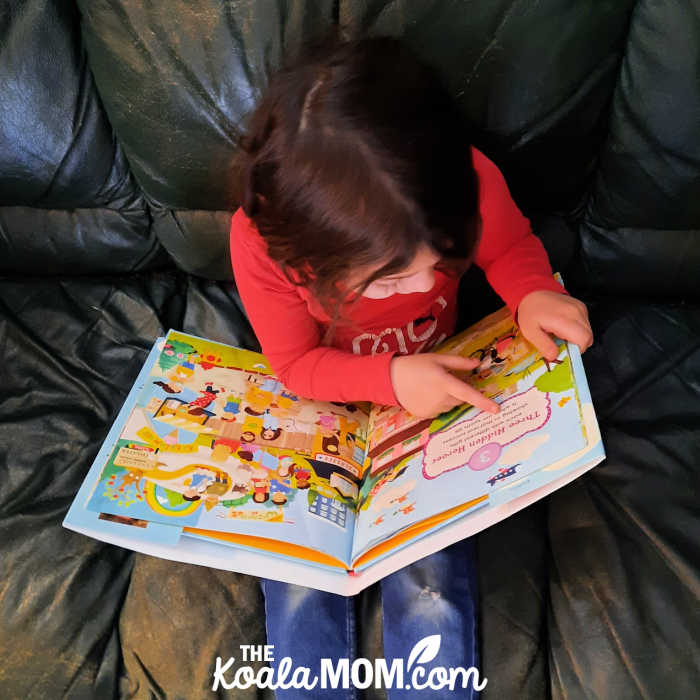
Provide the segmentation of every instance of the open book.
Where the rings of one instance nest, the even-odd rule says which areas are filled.
[[[480,531],[564,485],[605,458],[578,347],[561,341],[557,360],[547,363],[521,335],[505,307],[444,344],[438,351],[479,358],[478,368],[458,375],[501,404],[497,416],[466,405],[423,421],[398,407],[316,402],[292,394],[274,377],[263,355],[173,331],[156,341],[63,523],[65,527],[101,540],[152,555],[291,582],[350,596],[403,566]]]

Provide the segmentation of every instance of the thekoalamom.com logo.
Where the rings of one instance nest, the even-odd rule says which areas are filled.
[[[441,635],[432,635],[422,639],[414,645],[406,662],[402,658],[394,659],[389,665],[384,657],[372,661],[362,658],[355,659],[351,664],[348,658],[335,659],[320,658],[320,674],[312,673],[310,668],[303,666],[294,668],[291,657],[283,657],[274,668],[268,665],[255,669],[248,665],[234,668],[235,658],[231,657],[224,664],[221,657],[217,657],[212,688],[215,692],[220,686],[225,689],[244,689],[252,687],[278,689],[351,688],[365,689],[373,685],[377,688],[401,688],[417,690],[428,689],[432,690],[466,688],[471,684],[475,690],[479,691],[486,687],[487,679],[481,680],[478,668],[450,667],[436,666],[426,670],[425,665],[437,656],[440,647]],[[242,662],[261,661],[274,662],[274,646],[241,645]]]

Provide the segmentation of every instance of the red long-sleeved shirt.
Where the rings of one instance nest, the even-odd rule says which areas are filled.
[[[330,401],[368,401],[390,405],[398,405],[390,378],[390,362],[393,355],[427,351],[449,336],[454,330],[458,281],[436,270],[434,287],[426,293],[399,294],[383,299],[362,298],[342,316],[352,323],[336,325],[331,348],[320,344],[330,319],[307,289],[292,284],[267,253],[267,245],[252,222],[240,208],[231,219],[230,242],[233,270],[238,290],[264,354],[280,380],[292,391],[304,397]],[[488,281],[514,314],[522,298],[534,290],[564,291],[555,280],[544,248],[511,198],[505,180],[497,167],[476,149],[472,149],[474,166],[479,179],[479,208],[482,219],[482,232],[474,262],[484,270]]]

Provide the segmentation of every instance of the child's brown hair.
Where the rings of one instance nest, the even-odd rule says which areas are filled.
[[[333,317],[349,290],[341,288],[351,269],[383,265],[355,290],[359,295],[374,280],[400,271],[410,265],[423,244],[433,250],[449,268],[463,271],[476,246],[479,227],[477,178],[473,168],[466,130],[456,105],[433,69],[427,66],[396,38],[372,38],[338,44],[277,73],[251,119],[247,135],[241,139],[238,157],[238,200],[267,243],[268,252],[293,282],[307,286]]]

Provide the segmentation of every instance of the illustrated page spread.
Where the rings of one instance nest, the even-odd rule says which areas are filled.
[[[362,483],[353,549],[353,560],[396,533],[421,529],[416,525],[432,518],[432,527],[439,525],[438,514],[446,514],[444,520],[502,501],[511,486],[537,471],[584,447],[586,439],[568,346],[561,342],[557,359],[547,363],[523,337],[504,308],[447,343],[439,351],[478,358],[480,363],[476,370],[458,375],[500,403],[500,414],[494,415],[465,404],[430,420],[421,420],[396,407],[375,407],[370,417],[368,451],[372,466]]]
[[[315,402],[293,395],[274,378],[263,356],[170,330],[151,371],[109,457],[87,508],[108,515],[184,527],[189,534],[214,532],[270,538],[317,550],[344,562],[349,560],[355,521],[355,508],[363,465],[368,418],[366,406]]]

